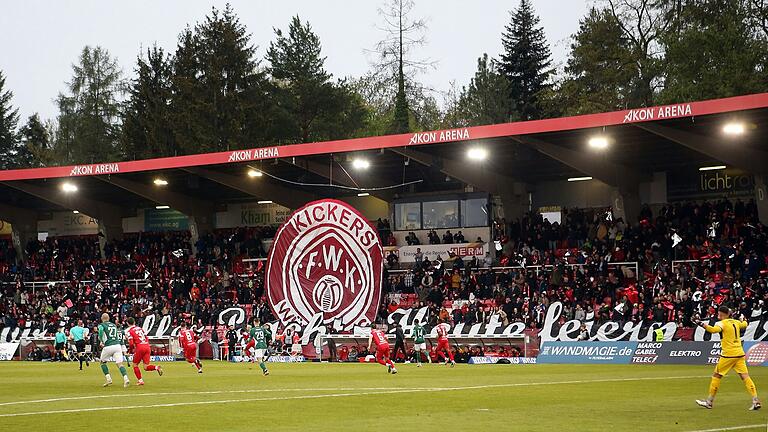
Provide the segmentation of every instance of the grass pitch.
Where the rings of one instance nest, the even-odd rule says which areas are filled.
[[[384,367],[373,364],[270,364],[271,376],[263,377],[257,366],[207,361],[202,376],[186,363],[164,363],[165,376],[145,372],[146,386],[123,388],[113,364],[109,365],[116,384],[102,389],[104,378],[97,364],[80,372],[74,363],[0,362],[0,426],[5,430],[106,430],[126,428],[130,430],[194,431],[211,430],[238,431],[348,430],[437,431],[475,430],[480,431],[708,431],[725,430],[766,431],[768,411],[747,412],[750,400],[738,376],[727,376],[723,381],[714,410],[699,409],[692,400],[705,394],[712,368],[692,366],[491,365],[457,365],[454,369],[436,365],[400,365],[398,375],[388,375]],[[768,400],[768,369],[752,368],[751,372],[761,394]],[[129,368],[132,385],[136,382]]]

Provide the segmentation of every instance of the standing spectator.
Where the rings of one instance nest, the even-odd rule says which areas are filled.
[[[407,269],[405,274],[403,277],[403,284],[405,288],[405,291],[409,293],[412,292],[414,285],[414,280],[415,276],[412,270],[411,269]]]
[[[230,325],[226,334],[226,336],[228,343],[228,361],[232,362],[234,361],[235,349],[238,339],[238,335],[233,325]]]
[[[403,358],[407,358],[407,354],[405,346],[405,338],[403,330],[400,324],[396,322],[395,327],[395,340],[394,349],[392,353],[392,357],[393,361],[397,359],[398,350],[402,350]]]
[[[291,355],[291,356],[295,357],[301,354],[303,349],[301,343],[301,337],[299,332],[298,331],[294,331],[292,336]]]
[[[212,352],[212,356],[214,360],[220,360],[220,355],[219,344],[220,340],[219,331],[219,326],[218,324],[213,327],[211,331],[211,335],[209,341],[211,346]]]
[[[420,248],[417,247],[416,253],[414,255],[414,267],[418,269],[419,269],[423,268],[423,254]]]

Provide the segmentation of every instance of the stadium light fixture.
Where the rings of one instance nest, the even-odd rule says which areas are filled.
[[[569,182],[588,181],[593,179],[593,177],[589,176],[585,176],[583,177],[576,177],[568,178],[567,181]]]
[[[719,170],[726,169],[726,166],[724,165],[718,165],[714,166],[707,166],[701,167],[700,166],[699,171],[704,171]]]
[[[358,197],[365,197],[370,196],[370,193],[364,192],[362,192],[357,194]]]
[[[258,177],[262,177],[263,175],[263,173],[261,171],[253,169],[250,169],[247,174],[249,177],[253,178]]]
[[[474,148],[470,148],[467,152],[467,157],[472,160],[479,161],[485,160],[487,158],[488,154],[487,150],[483,148],[477,147],[472,147]]]
[[[159,186],[166,186],[168,185],[168,181],[164,179],[160,178],[155,178],[153,181],[154,185]]]
[[[352,165],[355,169],[362,170],[367,169],[370,167],[370,163],[367,159],[361,158],[357,158],[353,160]]]
[[[740,122],[731,122],[723,125],[723,132],[728,135],[734,136],[738,136],[743,135],[746,131],[746,127],[744,123]]]
[[[170,209],[170,206],[166,205],[159,205],[155,207],[158,210]]]
[[[66,193],[73,193],[78,191],[78,187],[74,184],[69,182],[64,182],[61,186],[62,191]]]
[[[600,150],[606,149],[610,145],[609,140],[606,136],[602,135],[598,135],[591,137],[588,141],[589,147],[593,149]]]
[[[274,202],[271,200],[260,200],[262,201],[257,201],[258,204],[271,204]]]

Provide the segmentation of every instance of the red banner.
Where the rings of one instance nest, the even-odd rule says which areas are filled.
[[[768,107],[768,93],[757,94],[663,106],[559,118],[480,126],[464,128],[311,143],[297,144],[182,156],[120,162],[24,169],[0,171],[0,181],[103,175],[253,161],[321,154],[359,151],[462,141],[599,127],[748,110]]]
[[[303,327],[313,321],[341,330],[350,330],[355,326],[367,326],[374,320],[380,300],[383,268],[383,250],[377,233],[357,210],[342,201],[328,199],[313,202],[296,211],[278,230],[271,248],[266,273],[267,291],[270,307],[283,325],[295,323]]]

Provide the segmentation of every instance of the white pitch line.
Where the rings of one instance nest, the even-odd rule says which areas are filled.
[[[7,406],[50,402],[86,400],[131,397],[154,396],[202,395],[223,394],[248,393],[275,392],[316,391],[349,391],[360,390],[364,391],[379,390],[401,390],[401,387],[373,387],[369,388],[297,388],[275,389],[254,389],[232,390],[206,391],[176,392],[135,393],[127,393],[100,395],[61,397],[33,400],[25,400],[6,402],[0,403],[0,406]],[[432,389],[425,387],[420,389]],[[119,387],[118,383],[114,384]]]
[[[751,429],[762,428],[766,428],[768,431],[768,427],[764,424],[754,424],[752,425],[747,425],[728,427],[709,429],[702,430],[688,431],[686,432],[712,432],[733,431]]]
[[[236,403],[267,401],[331,398],[372,395],[407,393],[469,390],[495,388],[577,384],[642,381],[703,378],[701,376],[675,376],[671,377],[650,377],[628,378],[585,380],[576,380],[552,382],[541,382],[483,385],[460,387],[422,388],[410,388],[394,390],[369,391],[350,393],[341,393],[314,395],[306,395],[260,398],[233,399],[156,404],[123,406],[114,406],[74,409],[50,410],[44,411],[0,414],[0,418],[41,415],[89,412],[149,408],[154,408]],[[208,392],[190,392],[187,394],[205,394]]]

